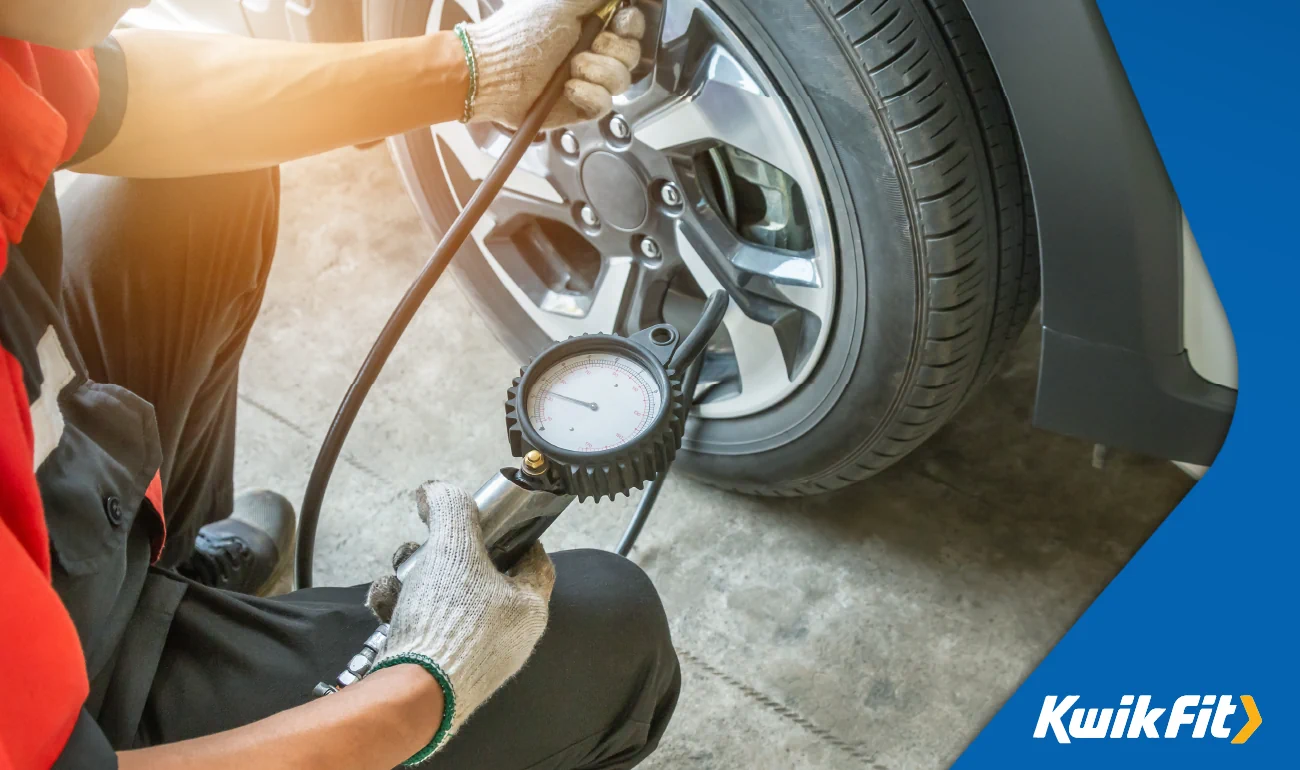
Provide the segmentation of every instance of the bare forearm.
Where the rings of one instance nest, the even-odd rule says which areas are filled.
[[[462,47],[453,33],[363,43],[311,44],[144,30],[124,30],[115,34],[126,58],[128,85],[127,105],[120,131],[105,150],[76,167],[76,171],[135,177],[176,177],[249,170],[461,117],[469,77]]]
[[[342,770],[388,770],[416,754],[434,737],[442,718],[442,691],[434,678],[417,666],[401,665],[379,671],[340,692],[239,728],[200,738],[149,748],[118,753],[121,770],[158,770],[183,767],[192,770],[228,770],[232,768]]]

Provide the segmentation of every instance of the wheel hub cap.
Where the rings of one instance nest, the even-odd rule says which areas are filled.
[[[649,204],[646,185],[630,165],[611,152],[601,151],[590,154],[583,163],[581,178],[586,199],[602,220],[612,226],[625,231],[634,231],[645,223],[649,210]]]

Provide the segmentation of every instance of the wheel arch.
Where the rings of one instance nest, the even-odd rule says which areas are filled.
[[[1184,338],[1184,221],[1182,210],[1096,3],[1088,0],[1025,3],[1021,0],[965,0],[1003,87],[1018,132],[1032,192],[1040,243],[1042,308],[1042,354],[1034,423],[1046,429],[1174,460],[1209,465],[1225,438],[1235,406],[1236,390],[1206,380],[1192,365]]]

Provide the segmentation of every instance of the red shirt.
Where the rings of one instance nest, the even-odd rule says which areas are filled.
[[[28,395],[19,363],[8,351],[0,347],[0,630],[0,660],[11,661],[0,698],[0,770],[49,767],[59,755],[72,731],[88,691],[85,663],[76,629],[51,584],[50,546],[33,464],[35,450]],[[0,273],[6,268],[8,244],[20,242],[39,196],[54,169],[72,156],[87,130],[98,101],[97,69],[90,51],[68,52],[0,38]]]

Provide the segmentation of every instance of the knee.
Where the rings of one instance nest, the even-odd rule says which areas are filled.
[[[678,662],[662,601],[650,578],[633,562],[610,552],[595,550],[579,550],[555,554],[557,581],[552,601],[552,614],[564,628],[584,629],[581,645],[594,656],[603,659],[608,666],[626,671],[653,689],[668,690],[678,676]]]

